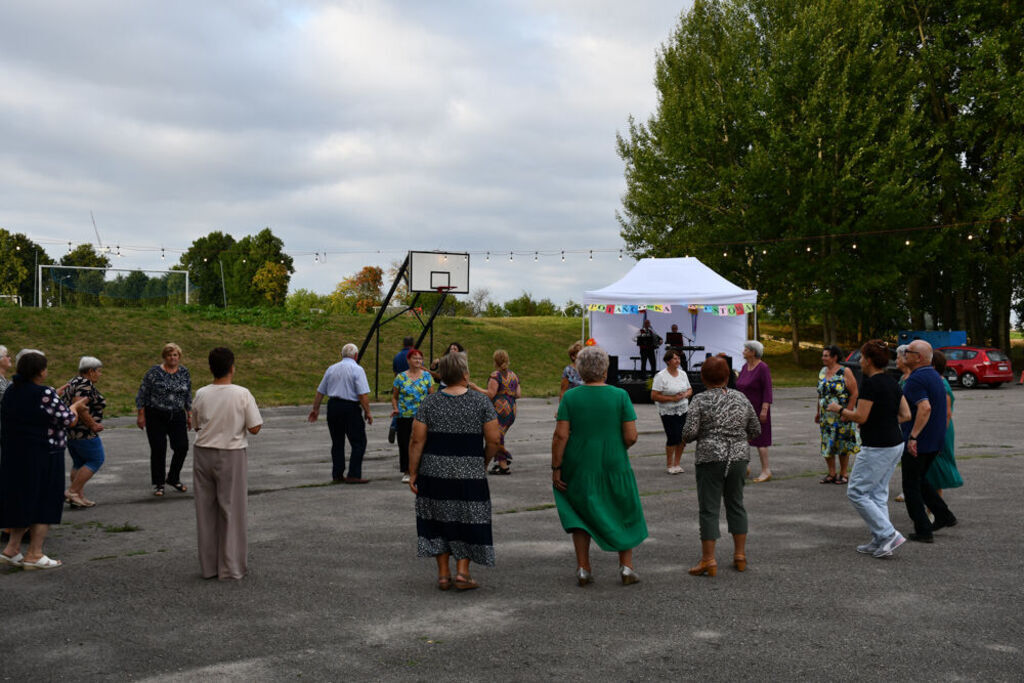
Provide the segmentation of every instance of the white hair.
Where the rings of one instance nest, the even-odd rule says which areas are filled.
[[[349,358],[358,359],[358,347],[352,343],[348,343],[343,346],[341,354],[343,358]]]
[[[102,368],[103,364],[98,358],[90,356],[83,356],[80,360],[78,368],[79,373],[84,373],[96,369]]]
[[[577,354],[576,364],[577,370],[581,378],[585,382],[598,382],[604,379],[608,370],[609,364],[609,358],[607,352],[603,350],[600,346],[586,346]]]
[[[26,348],[19,351],[16,355],[14,361],[16,366],[18,362],[24,355],[32,353],[40,355],[46,358],[45,353],[39,350],[35,349]]]
[[[8,355],[8,351],[7,347],[1,344],[0,345],[0,358],[1,358],[6,355]]]
[[[748,350],[749,350],[759,359],[763,357],[764,349],[763,344],[755,340],[748,340],[744,342],[743,347]]]
[[[904,358],[906,357],[906,353],[909,349],[909,345],[905,344],[897,346],[896,351],[897,357]]]

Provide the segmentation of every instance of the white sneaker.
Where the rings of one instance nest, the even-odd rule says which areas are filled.
[[[682,474],[684,471],[682,467],[680,466],[676,466],[672,469],[674,469],[674,474]]]
[[[879,558],[888,557],[893,555],[893,551],[902,545],[906,540],[904,536],[897,531],[894,534],[875,550],[872,557]]]
[[[410,475],[408,474],[404,474],[402,478],[402,483],[409,483],[411,479]]]

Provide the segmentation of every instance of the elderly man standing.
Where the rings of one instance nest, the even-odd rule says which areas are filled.
[[[328,397],[327,412],[327,422],[332,441],[332,478],[335,483],[364,484],[370,481],[361,477],[361,466],[367,443],[363,419],[372,425],[368,396],[370,391],[365,372],[357,363],[358,347],[350,342],[342,348],[342,360],[327,369],[317,390],[312,409],[308,417],[310,423],[317,421],[322,398]],[[352,449],[347,476],[345,476],[345,440],[347,436]]]
[[[913,340],[906,351],[906,363],[912,370],[902,390],[911,410],[911,420],[902,426],[907,439],[902,461],[903,490],[907,511],[915,526],[915,532],[909,536],[910,540],[927,543],[933,543],[933,532],[939,529],[956,525],[957,519],[927,480],[925,476],[932,462],[943,446],[946,428],[946,396],[941,377],[931,365],[932,347],[927,341]],[[935,517],[934,523],[929,520],[925,505]]]

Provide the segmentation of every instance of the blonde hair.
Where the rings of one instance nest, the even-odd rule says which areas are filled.
[[[161,353],[161,357],[165,359],[173,352],[178,352],[179,358],[183,357],[183,353],[181,347],[176,344],[172,342],[167,342],[164,346]]]
[[[497,349],[493,355],[493,360],[496,368],[501,371],[504,372],[508,370],[510,361],[509,354],[504,349]]]
[[[575,361],[575,358],[583,347],[583,343],[579,341],[576,341],[568,347],[568,355],[571,360]]]

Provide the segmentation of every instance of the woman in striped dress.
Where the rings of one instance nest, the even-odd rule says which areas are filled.
[[[480,586],[469,574],[470,561],[486,566],[493,566],[495,561],[491,528],[491,505],[485,467],[499,450],[501,433],[496,412],[490,400],[480,392],[468,390],[469,369],[465,354],[457,351],[440,358],[438,372],[445,388],[423,400],[416,415],[409,452],[410,488],[415,495],[419,557],[435,557],[438,570],[438,588],[446,591],[454,584],[459,591],[473,589]],[[456,561],[456,572],[453,579],[450,564],[453,555]]]

